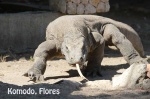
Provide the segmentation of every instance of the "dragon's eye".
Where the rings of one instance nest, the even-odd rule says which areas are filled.
[[[69,52],[69,49],[66,45],[66,51]]]

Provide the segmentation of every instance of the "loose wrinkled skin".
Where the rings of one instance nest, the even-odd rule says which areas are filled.
[[[84,72],[84,75],[89,76],[101,76],[100,69],[101,62],[103,58],[104,54],[104,47],[107,46],[115,46],[121,53],[125,59],[130,65],[134,63],[142,63],[147,64],[148,62],[141,57],[144,57],[144,52],[142,44],[140,39],[138,35],[134,29],[127,25],[123,23],[107,18],[99,16],[93,15],[66,15],[68,16],[63,16],[58,18],[49,24],[46,31],[46,41],[40,44],[36,50],[34,54],[34,64],[32,68],[26,73],[25,72],[25,76],[30,76],[31,79],[35,79],[35,81],[41,80],[37,78],[39,78],[44,74],[46,67],[46,61],[50,58],[64,54],[65,57],[68,63],[74,65],[76,64],[85,65],[86,68]]]

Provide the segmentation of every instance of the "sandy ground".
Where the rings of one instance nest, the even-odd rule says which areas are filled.
[[[83,79],[79,77],[75,67],[70,67],[64,59],[60,59],[49,61],[47,63],[47,67],[46,71],[44,75],[45,79],[45,81],[40,83],[34,83],[30,81],[29,82],[29,78],[22,76],[32,65],[33,61],[22,58],[21,59],[17,61],[1,62],[0,65],[0,99],[12,98],[13,99],[20,98],[27,99],[25,98],[39,99],[42,97],[48,99],[89,99],[114,98],[134,98],[149,99],[150,95],[150,90],[143,90],[139,89],[133,90],[128,89],[128,90],[121,89],[115,90],[112,88],[111,83],[112,77],[113,77],[122,73],[129,66],[121,55],[109,55],[105,54],[105,58],[103,60],[102,65],[102,73],[103,77],[88,78],[90,81],[84,84],[80,83]],[[36,94],[30,94],[20,95],[12,94],[8,94],[8,88],[17,89],[26,89],[26,90],[30,88],[34,90],[35,90]],[[57,94],[50,93],[46,94],[44,93],[40,94],[39,92],[40,88],[51,89],[58,89],[59,91],[59,95]]]

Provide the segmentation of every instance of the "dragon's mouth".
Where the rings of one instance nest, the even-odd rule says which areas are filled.
[[[84,71],[86,68],[86,66],[82,64],[78,64],[80,68],[80,69]],[[76,64],[72,64],[69,66],[73,67],[76,67]]]
[[[76,66],[76,64],[72,64],[69,66],[74,67]]]
[[[77,65],[75,64],[79,64],[79,66],[81,66],[85,63],[79,62],[71,64],[70,65],[74,67]]]

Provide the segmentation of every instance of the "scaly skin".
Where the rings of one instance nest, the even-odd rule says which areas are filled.
[[[78,64],[83,65],[86,61],[87,63],[87,67],[85,71],[85,75],[89,76],[90,75],[94,76],[101,75],[100,72],[100,68],[101,62],[103,58],[104,52],[104,46],[115,46],[121,53],[125,59],[129,64],[138,63],[138,62],[147,64],[147,61],[142,58],[143,56],[144,58],[144,52],[142,44],[140,39],[136,31],[129,26],[123,23],[115,21],[111,19],[99,16],[91,15],[67,15],[69,16],[64,16],[60,17],[49,24],[46,31],[46,41],[40,44],[36,50],[34,55],[34,59],[35,59],[33,67],[26,73],[25,74],[26,76],[30,76],[31,79],[35,79],[35,81],[39,81],[41,79],[37,79],[39,78],[44,74],[46,67],[46,63],[47,59],[56,56],[60,55],[60,53],[64,54],[66,59],[69,64]]]

